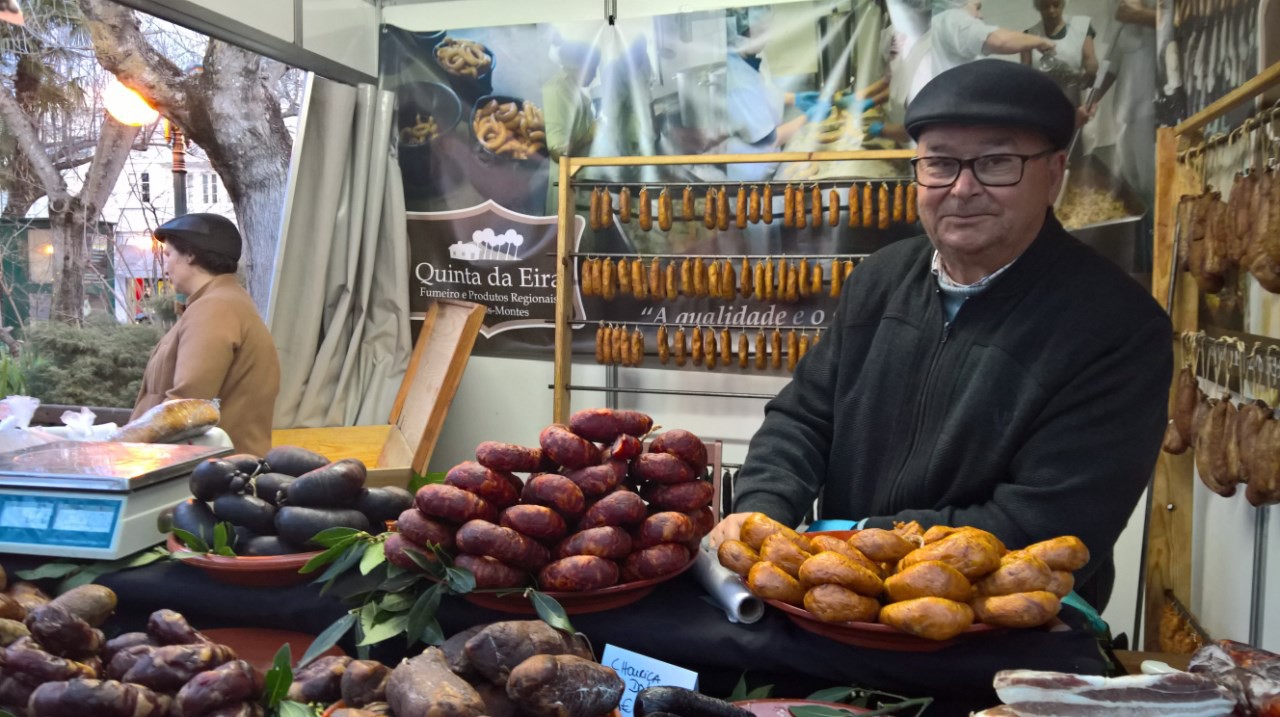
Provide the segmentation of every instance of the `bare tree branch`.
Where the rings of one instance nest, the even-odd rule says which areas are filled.
[[[153,47],[140,28],[138,20],[133,10],[110,0],[80,0],[81,11],[88,20],[96,54],[103,67],[117,76],[121,82],[135,89],[150,100],[159,112],[184,127],[190,123],[187,86],[180,68]]]
[[[54,201],[68,202],[70,196],[67,185],[48,156],[40,149],[43,145],[39,140],[39,134],[37,129],[23,110],[7,87],[0,87],[0,115],[7,124],[9,130],[17,140],[18,151],[24,154],[43,185],[52,205]],[[27,151],[31,147],[35,151]]]
[[[125,125],[108,116],[101,129],[98,145],[94,153],[94,163],[87,178],[86,184],[80,195],[82,201],[86,204],[88,217],[96,217],[113,189],[139,131],[138,127]]]

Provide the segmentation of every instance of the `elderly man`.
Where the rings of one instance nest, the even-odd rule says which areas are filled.
[[[924,87],[906,113],[906,128],[919,145],[914,165],[924,236],[893,243],[864,261],[845,288],[830,332],[799,364],[793,380],[768,406],[736,484],[735,512],[716,527],[712,542],[735,537],[745,512],[758,511],[795,527],[821,493],[820,518],[853,520],[866,527],[891,528],[896,521],[984,528],[1013,548],[1065,533],[1080,536],[1093,555],[1077,576],[1077,592],[1099,610],[1106,606],[1114,576],[1112,549],[1148,480],[1159,450],[1172,371],[1170,320],[1141,286],[1064,230],[1050,209],[1063,181],[1066,149],[1074,127],[1074,107],[1052,80],[1030,67],[985,59],[943,73]]]

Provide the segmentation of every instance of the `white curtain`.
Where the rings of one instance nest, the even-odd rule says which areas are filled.
[[[281,386],[275,409],[275,428],[386,424],[411,351],[408,300],[408,256],[403,193],[393,138],[394,95],[369,85],[351,86],[310,76],[293,152],[289,193],[277,254],[267,319],[281,360]]]

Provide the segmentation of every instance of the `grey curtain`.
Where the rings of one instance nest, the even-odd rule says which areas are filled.
[[[274,412],[276,428],[356,425],[386,423],[409,358],[411,347],[408,313],[408,254],[403,193],[393,138],[394,95],[369,85],[351,86],[312,76],[309,81],[293,152],[289,192],[277,255],[267,320],[281,359],[281,387]]]

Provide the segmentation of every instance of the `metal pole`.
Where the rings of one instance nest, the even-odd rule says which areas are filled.
[[[181,216],[187,214],[187,171],[185,165],[185,137],[181,129],[176,125],[171,123],[173,189],[174,197],[174,217]]]
[[[1249,629],[1251,645],[1261,646],[1263,637],[1263,624],[1266,601],[1265,597],[1266,591],[1267,546],[1270,512],[1270,508],[1265,506],[1256,509],[1254,544],[1254,551]]]

